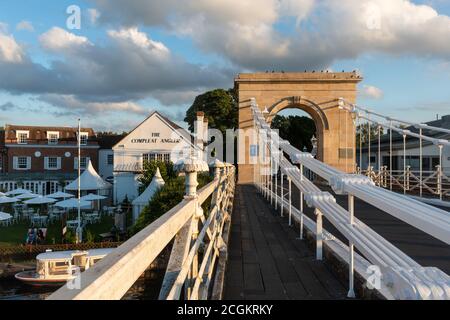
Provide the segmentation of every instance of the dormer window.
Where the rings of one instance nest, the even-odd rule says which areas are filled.
[[[55,132],[50,131],[48,132],[47,133],[48,144],[50,145],[54,145],[58,144],[59,134],[59,132]]]
[[[86,132],[81,132],[80,135],[80,145],[87,145],[88,139],[88,133]]]
[[[29,131],[19,130],[17,130],[16,133],[17,143],[20,144],[26,144],[28,143],[29,135]]]

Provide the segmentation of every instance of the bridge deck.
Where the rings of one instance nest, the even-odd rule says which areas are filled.
[[[255,187],[248,185],[238,185],[236,188],[234,210],[232,218],[228,264],[226,274],[224,299],[346,299],[346,288],[333,275],[321,261],[316,261],[313,253],[304,242],[298,240],[298,230],[289,227],[286,218],[282,219],[257,192]]]

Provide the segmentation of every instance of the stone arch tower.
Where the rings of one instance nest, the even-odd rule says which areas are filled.
[[[328,73],[322,72],[318,73],[265,73],[239,74],[235,79],[235,88],[238,92],[239,108],[239,129],[241,129],[239,143],[245,144],[245,148],[241,146],[238,150],[245,150],[245,154],[239,154],[239,183],[249,183],[253,182],[254,169],[252,163],[250,150],[253,143],[246,132],[254,127],[250,107],[250,98],[254,97],[262,112],[266,107],[269,112],[265,119],[270,123],[275,115],[283,109],[292,108],[302,109],[310,115],[315,122],[317,130],[318,146],[318,159],[343,171],[352,172],[355,167],[355,126],[351,115],[344,111],[339,109],[339,97],[351,102],[356,103],[357,85],[362,79],[356,72]]]

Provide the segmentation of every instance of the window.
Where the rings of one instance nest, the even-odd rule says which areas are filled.
[[[113,165],[113,159],[114,161],[113,154],[108,154],[107,157],[107,165]]]
[[[86,132],[81,132],[80,135],[80,145],[87,145],[88,137],[88,133]]]
[[[82,169],[86,169],[88,163],[90,158],[88,157],[81,157],[80,168]],[[74,160],[74,169],[78,170],[78,157],[75,157]]]
[[[58,159],[55,157],[49,157],[48,160],[48,168],[51,169],[57,169],[58,167]]]
[[[17,164],[17,168],[20,169],[27,169],[28,167],[28,161],[27,157],[18,157]]]
[[[59,132],[50,132],[50,130],[47,134],[48,144],[54,145],[58,144],[59,134]]]
[[[163,153],[159,153],[153,152],[151,153],[143,154],[143,162],[156,161],[166,162],[170,162],[170,153],[165,152]]]
[[[29,131],[20,131],[18,130],[16,134],[17,142],[19,144],[27,144],[29,136]]]

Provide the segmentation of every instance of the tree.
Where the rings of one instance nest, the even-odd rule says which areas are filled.
[[[276,115],[272,121],[271,128],[279,130],[279,134],[281,138],[287,140],[296,148],[303,151],[304,147],[310,152],[312,150],[312,146],[311,139],[315,133],[316,129],[315,124],[313,120],[305,116],[284,116]]]
[[[157,168],[159,168],[162,177],[165,181],[177,177],[172,162],[167,163],[167,162],[153,160],[151,161],[145,161],[143,165],[143,173],[139,180],[142,185],[142,189],[144,190],[148,187],[152,180],[156,172]]]
[[[363,145],[367,144],[369,139],[369,125],[368,123],[365,123],[358,125],[356,129],[356,143],[359,144],[360,139],[360,135],[362,140],[361,140]],[[371,123],[370,128],[370,138],[371,140],[378,139],[378,129],[377,125]],[[382,126],[381,129],[381,134],[384,134],[384,130]]]
[[[208,120],[208,124],[210,128],[214,128],[220,130],[225,138],[226,129],[232,129],[238,127],[238,108],[235,90],[233,89],[226,90],[222,89],[216,89],[202,94],[196,97],[193,103],[187,111],[184,121],[189,124],[189,130],[193,132],[194,130],[194,124],[196,120],[196,113],[200,111],[204,112],[205,116]]]

